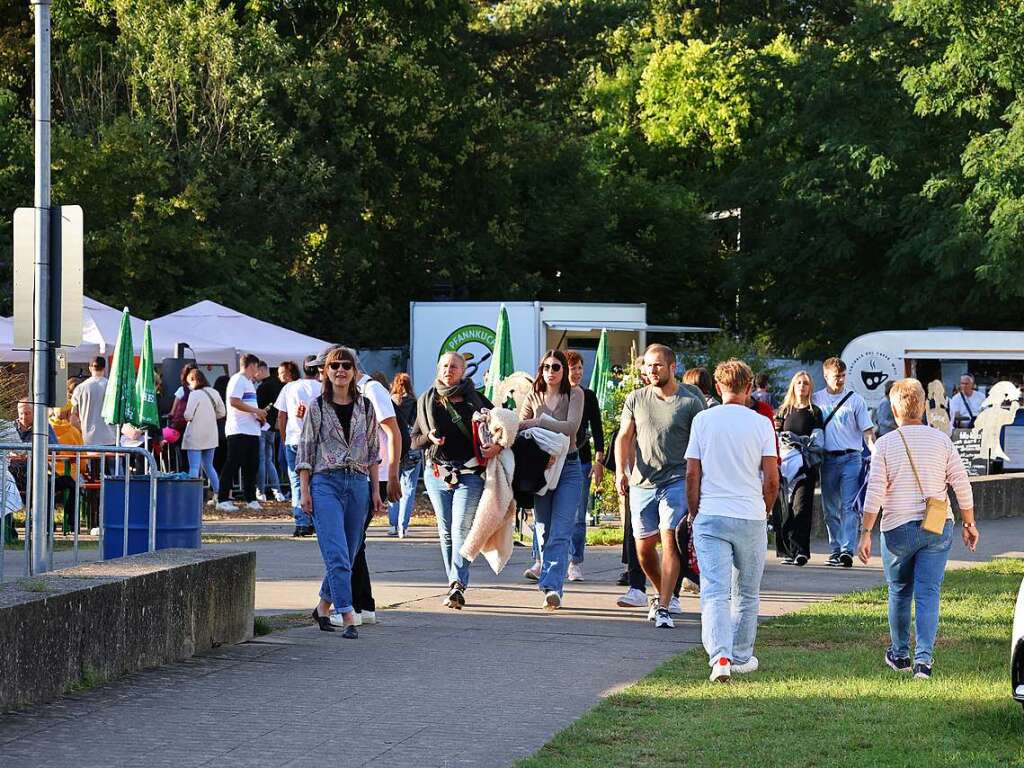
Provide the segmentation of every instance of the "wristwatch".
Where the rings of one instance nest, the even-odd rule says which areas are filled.
[[[977,528],[976,523],[968,523],[964,522],[966,523],[962,523],[963,528],[968,529],[975,529]]]

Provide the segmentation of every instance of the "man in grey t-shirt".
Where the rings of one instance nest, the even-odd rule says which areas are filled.
[[[644,371],[651,384],[630,394],[624,404],[619,433],[616,443],[616,483],[621,495],[628,495],[632,526],[641,568],[660,595],[652,604],[649,615],[658,628],[674,626],[668,609],[682,563],[676,541],[676,531],[687,513],[685,485],[686,465],[685,454],[693,418],[705,408],[704,400],[675,380],[675,356],[667,346],[657,344],[649,346],[644,355]],[[659,533],[662,544],[661,561],[657,552]]]
[[[108,381],[106,377],[106,359],[102,356],[97,356],[89,363],[90,378],[78,385],[72,393],[72,402],[71,423],[81,430],[84,445],[113,445],[117,442],[114,429],[105,423],[102,417],[103,404]]]

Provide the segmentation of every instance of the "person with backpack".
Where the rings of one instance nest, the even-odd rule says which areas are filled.
[[[448,585],[448,592],[443,602],[444,607],[459,610],[466,604],[465,593],[470,583],[470,563],[461,556],[460,550],[471,528],[484,486],[483,467],[476,459],[472,436],[474,412],[493,407],[487,399],[478,393],[471,379],[465,377],[466,367],[465,359],[457,353],[446,353],[439,359],[436,379],[428,390],[421,394],[417,402],[416,420],[412,434],[412,449],[424,451],[424,483],[436,516],[442,558]]]
[[[217,391],[211,387],[202,371],[192,365],[187,376],[187,384],[192,394],[186,398],[186,407],[183,415],[186,425],[181,441],[181,448],[188,455],[189,477],[198,479],[201,467],[208,480],[215,499],[219,491],[219,477],[213,465],[214,452],[219,441],[217,420],[226,417],[226,406]]]
[[[389,535],[404,538],[407,533],[415,502],[417,487],[422,465],[422,451],[411,451],[411,425],[415,422],[416,408],[416,400],[408,373],[401,372],[396,374],[390,387],[391,396],[402,439],[402,447],[400,477],[402,496],[399,502],[391,502],[389,506]]]
[[[302,509],[313,520],[325,568],[319,601],[311,616],[321,630],[331,632],[337,626],[343,627],[343,638],[357,639],[357,609],[353,587],[353,566],[364,545],[365,524],[368,508],[372,514],[383,510],[377,475],[381,459],[378,424],[375,410],[367,397],[360,393],[357,384],[358,371],[354,353],[346,347],[335,346],[327,349],[318,361],[324,371],[323,394],[311,401],[304,419],[295,466],[300,476]]]

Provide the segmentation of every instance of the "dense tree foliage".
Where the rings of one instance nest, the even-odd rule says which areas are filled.
[[[646,301],[653,321],[718,324],[789,354],[824,355],[864,330],[946,324],[1012,328],[1024,286],[1014,273],[1024,262],[1024,6],[1020,0],[819,0],[504,0],[54,0],[54,200],[83,204],[87,218],[87,291],[149,317],[206,297],[322,336],[364,344],[405,343],[410,300],[430,297]],[[10,282],[10,211],[31,202],[31,17],[27,2],[0,0],[0,268]],[[706,213],[739,208],[742,216],[709,221]]]

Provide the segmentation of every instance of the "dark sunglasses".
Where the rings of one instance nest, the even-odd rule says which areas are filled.
[[[346,371],[350,371],[354,368],[354,364],[350,361],[344,360],[339,361],[333,361],[328,364],[328,368],[333,371],[336,371],[342,369]]]
[[[542,364],[542,370],[548,371],[557,372],[561,371],[562,367],[561,363],[556,362],[554,363],[546,363]]]

